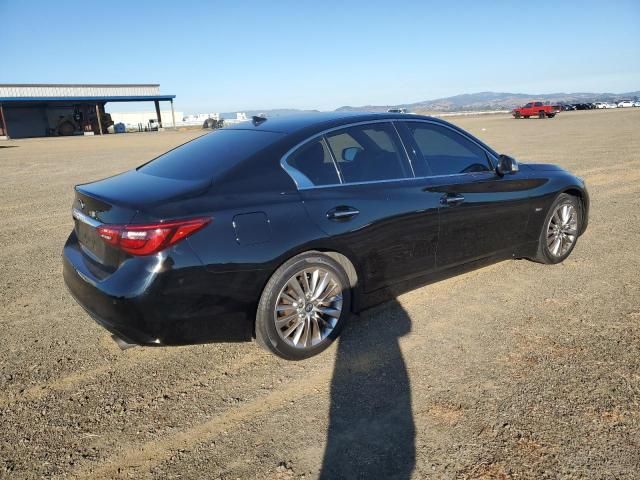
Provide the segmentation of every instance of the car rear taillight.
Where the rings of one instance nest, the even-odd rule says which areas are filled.
[[[148,224],[115,225],[109,224],[98,226],[97,231],[103,241],[130,254],[142,256],[155,254],[161,250],[173,245],[204,227],[211,221],[211,217],[202,217],[179,220],[172,220],[164,222]]]

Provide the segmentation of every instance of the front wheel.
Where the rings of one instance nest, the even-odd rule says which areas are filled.
[[[545,117],[546,116],[544,111],[539,111],[538,116],[540,119],[544,119]]]
[[[545,220],[540,236],[536,260],[542,263],[551,264],[559,263],[565,260],[570,254],[575,246],[581,226],[581,205],[579,199],[574,196],[563,193],[556,198],[549,211]]]
[[[300,360],[316,355],[328,347],[338,336],[350,314],[350,288],[347,275],[342,267],[331,258],[318,252],[309,252],[294,257],[278,268],[264,288],[257,311],[255,328],[256,340],[262,347],[287,360]]]

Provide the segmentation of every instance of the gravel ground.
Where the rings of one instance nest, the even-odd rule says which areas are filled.
[[[555,162],[586,178],[592,201],[590,227],[567,262],[547,267],[523,260],[500,263],[409,292],[352,320],[337,344],[315,359],[297,363],[281,361],[251,344],[223,344],[161,349],[137,348],[122,352],[67,294],[61,278],[60,251],[71,227],[72,185],[110,175],[134,166],[197,135],[199,131],[150,133],[99,137],[19,140],[0,143],[1,186],[0,193],[0,352],[0,478],[76,477],[81,478],[208,478],[212,479],[381,478],[493,479],[554,478],[635,479],[640,473],[640,109],[566,112],[551,120],[514,120],[503,115],[451,119],[500,150],[524,161]]]

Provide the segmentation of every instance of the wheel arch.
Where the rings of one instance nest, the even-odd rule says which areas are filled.
[[[330,258],[340,265],[344,270],[347,276],[351,290],[351,312],[357,312],[357,301],[358,293],[361,281],[361,277],[353,261],[347,255],[332,248],[316,247],[318,248],[311,248],[298,252],[294,255],[289,256],[281,262],[281,263],[274,271],[288,261],[293,258],[305,254],[321,254]]]
[[[328,256],[337,262],[345,271],[347,275],[349,281],[350,287],[354,292],[357,287],[359,282],[359,278],[358,273],[352,261],[345,255],[336,251],[332,250],[325,250],[319,249],[317,250],[311,250],[310,252],[316,251],[323,254]]]
[[[589,206],[588,202],[588,198],[585,191],[579,188],[575,187],[570,187],[565,189],[561,192],[575,197],[579,199],[580,204],[581,224],[581,228],[580,235],[585,231],[588,223],[588,210]]]
[[[347,276],[351,290],[351,298],[350,309],[352,313],[358,312],[358,294],[360,277],[354,264],[348,256],[333,249],[327,248],[309,248],[309,249],[296,252],[285,256],[273,270],[271,274],[265,281],[262,287],[261,292],[263,291],[270,278],[274,275],[277,270],[290,260],[301,255],[308,254],[322,254],[327,256],[339,264],[344,270]],[[255,339],[255,319],[253,325],[253,335]]]

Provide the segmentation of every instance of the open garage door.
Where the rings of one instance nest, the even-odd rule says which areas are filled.
[[[9,137],[14,138],[39,137],[47,135],[48,124],[45,109],[44,107],[11,107],[5,106],[4,109],[5,120]]]

